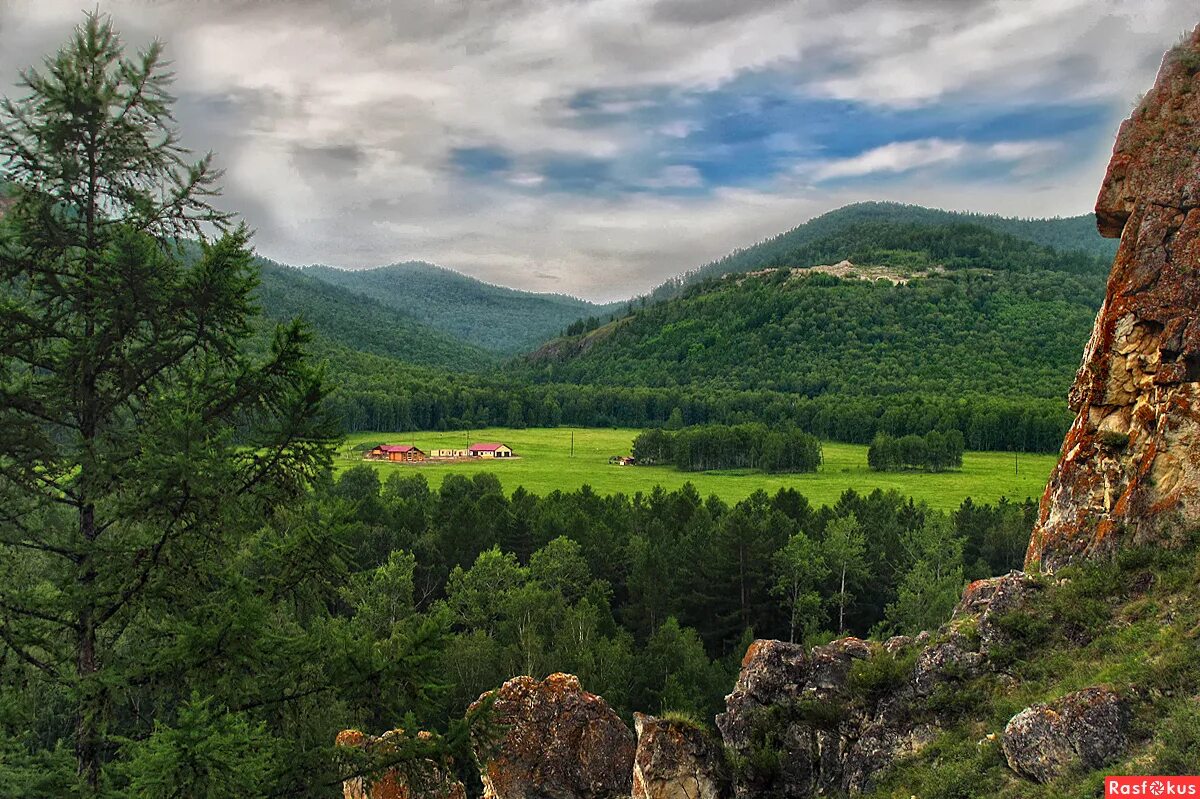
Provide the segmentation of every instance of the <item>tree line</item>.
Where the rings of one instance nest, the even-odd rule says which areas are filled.
[[[879,396],[820,394],[812,397],[777,391],[696,386],[651,388],[609,385],[531,384],[481,375],[465,376],[418,368],[344,349],[323,347],[317,350],[327,364],[333,390],[325,401],[325,408],[345,432],[479,429],[487,426],[528,427],[624,427],[641,428],[760,422],[772,427],[793,427],[824,440],[868,445],[879,431],[895,436],[926,433],[932,430],[958,430],[970,450],[1056,452],[1073,418],[1062,399],[916,393]]]
[[[705,425],[689,427],[673,431],[655,428],[641,432],[632,442],[632,453],[637,463],[645,465],[671,464],[681,471],[705,471],[717,469],[757,469],[769,472],[815,472],[823,459],[820,442],[815,436],[793,428],[774,429],[760,423],[737,425]]]
[[[935,430],[923,435],[911,434],[897,437],[882,433],[876,434],[868,450],[868,464],[871,469],[879,471],[895,471],[909,469],[918,469],[933,472],[938,472],[961,467],[965,445],[961,432],[954,430],[944,432]]]

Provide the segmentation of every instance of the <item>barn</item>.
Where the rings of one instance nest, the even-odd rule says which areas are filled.
[[[513,457],[513,450],[505,444],[496,442],[486,442],[469,445],[468,452],[470,457],[483,458],[502,458]]]
[[[417,447],[410,445],[389,445],[381,444],[368,451],[364,458],[371,460],[385,460],[395,462],[418,462],[426,460],[426,454]]]

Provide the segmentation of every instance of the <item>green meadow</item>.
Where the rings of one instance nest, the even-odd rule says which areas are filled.
[[[358,433],[348,436],[340,449],[336,466],[339,471],[362,462],[359,447],[378,444],[413,444],[426,452],[439,448],[463,448],[470,442],[500,441],[514,448],[517,459],[415,464],[372,462],[384,479],[392,473],[424,475],[432,487],[438,487],[448,473],[473,475],[481,471],[495,472],[508,492],[519,486],[542,496],[554,490],[573,491],[586,484],[601,494],[647,492],[657,485],[671,490],[691,481],[702,495],[715,494],[728,502],[741,500],[760,488],[772,493],[783,487],[795,488],[817,505],[832,504],[848,487],[860,492],[893,489],[940,509],[953,510],[968,496],[980,502],[994,502],[1004,496],[1014,500],[1039,497],[1056,459],[1054,455],[987,452],[966,452],[961,470],[937,474],[917,472],[888,473],[872,472],[866,465],[867,446],[824,442],[824,462],[818,472],[810,474],[769,474],[753,471],[681,472],[669,467],[617,466],[607,463],[612,455],[627,455],[637,430],[549,428],[533,429],[491,428],[469,432]]]

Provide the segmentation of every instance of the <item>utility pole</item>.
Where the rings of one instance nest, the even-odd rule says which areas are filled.
[[[574,432],[572,428],[571,432],[570,445],[570,457],[574,457]]]
[[[1018,455],[1019,455],[1018,451],[1014,450],[1014,475],[1018,475]]]

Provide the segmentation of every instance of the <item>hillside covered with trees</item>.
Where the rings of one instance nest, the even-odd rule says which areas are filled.
[[[314,278],[298,270],[260,258],[257,260],[259,284],[254,293],[267,318],[276,321],[303,320],[318,337],[348,349],[385,357],[404,364],[432,367],[454,371],[478,371],[495,363],[496,359],[492,353],[430,326],[412,317],[371,298]]]
[[[537,294],[493,285],[445,268],[419,262],[411,262],[369,269],[352,270],[318,266],[304,267],[302,274],[373,299],[434,329],[453,336],[471,345],[496,353],[511,355],[532,349],[579,320],[590,317],[606,318],[624,307],[623,303],[599,305],[565,295]]]
[[[963,432],[969,448],[1021,446],[1056,449],[1068,418],[1063,400],[1103,293],[1107,264],[1099,257],[1076,251],[1065,254],[975,225],[930,226],[862,221],[792,252],[796,260],[748,274],[708,280],[689,287],[677,298],[644,306],[614,323],[551,343],[527,357],[522,372],[534,383],[634,387],[665,391],[769,393],[790,399],[791,407],[829,403],[826,419],[857,417],[852,440],[869,442],[875,432],[923,434],[938,426]],[[1020,408],[1019,439],[983,433],[977,424],[947,411],[948,397],[981,420],[998,400]],[[885,423],[917,407],[938,408],[945,418],[914,424]],[[803,268],[844,259],[862,268],[863,278]],[[800,422],[809,431],[841,438],[843,424],[815,425]]]
[[[936,209],[890,202],[863,202],[842,207],[816,217],[794,228],[689,271],[657,288],[651,295],[655,300],[675,296],[685,287],[709,279],[781,265],[799,266],[797,254],[815,242],[841,234],[848,228],[856,226],[872,227],[880,224],[903,227],[956,227],[967,225],[984,229],[1063,253],[1079,251],[1110,262],[1116,251],[1116,243],[1097,234],[1095,215],[1048,219],[1029,219]]]

